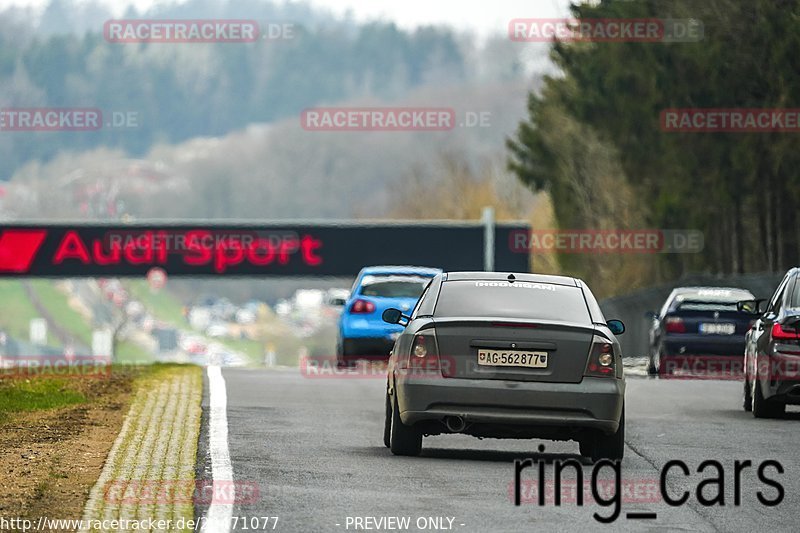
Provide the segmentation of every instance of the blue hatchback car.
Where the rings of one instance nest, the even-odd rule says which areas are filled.
[[[357,359],[378,360],[387,360],[395,340],[403,330],[402,326],[395,324],[388,324],[382,320],[382,312],[390,307],[409,312],[413,309],[425,288],[433,277],[442,272],[440,269],[408,266],[374,266],[363,268],[357,277],[339,320],[339,330],[337,344],[337,363],[343,366]]]

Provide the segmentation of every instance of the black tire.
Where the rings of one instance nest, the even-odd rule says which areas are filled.
[[[660,350],[658,360],[657,373],[659,377],[670,377],[673,373],[673,368],[669,365],[665,359],[664,353]]]
[[[580,455],[584,457],[591,458],[592,454],[593,446],[593,439],[590,437],[584,437],[578,440],[579,446]]]
[[[745,412],[752,412],[752,387],[746,375],[744,380],[743,403],[743,408]]]
[[[653,350],[651,348],[650,352],[647,370],[648,376],[655,376],[658,374],[658,370],[656,366],[655,361]]]
[[[343,342],[341,343],[337,343],[336,350],[336,364],[337,368],[342,369],[350,369],[353,365],[354,361],[352,360],[345,359],[344,355],[350,355],[345,353]]]
[[[387,390],[386,396],[385,417],[384,431],[383,434],[383,439],[384,445],[390,449],[391,424],[392,418],[392,409],[391,400]]]
[[[405,456],[417,456],[421,453],[422,445],[422,433],[410,426],[405,425],[400,418],[398,404],[396,400],[392,403],[392,412],[390,434],[390,450],[394,455]]]
[[[785,404],[771,400],[765,399],[762,391],[760,381],[756,379],[753,386],[752,401],[752,413],[755,418],[776,418],[782,416],[785,412]]]
[[[605,459],[616,461],[623,460],[625,443],[624,439],[625,427],[625,408],[623,407],[619,425],[617,432],[611,435],[601,434],[597,435],[592,445],[591,456],[592,461],[596,462]]]

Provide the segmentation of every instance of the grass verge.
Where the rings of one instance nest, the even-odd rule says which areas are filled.
[[[91,345],[92,335],[92,327],[83,316],[70,306],[68,296],[59,290],[51,280],[31,280],[31,285],[38,296],[42,305],[49,313],[56,324],[85,345]]]
[[[22,285],[22,282],[18,280],[0,280],[0,301],[14,304],[0,306],[0,323],[10,335],[17,338],[24,339],[28,339],[31,319],[39,317],[38,313],[29,299]]]
[[[70,383],[70,379],[9,379],[0,380],[0,423],[6,421],[15,413],[47,409],[51,409],[84,403],[87,399],[78,384]]]

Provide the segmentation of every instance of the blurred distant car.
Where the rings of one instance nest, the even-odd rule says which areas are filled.
[[[782,415],[787,404],[800,405],[800,268],[792,268],[784,277],[770,300],[763,306],[763,299],[740,303],[739,308],[757,319],[746,336],[744,396],[743,408],[758,418],[770,418]]]
[[[334,289],[330,289],[326,292],[325,297],[325,303],[327,306],[334,307],[343,308],[345,305],[349,296],[349,290],[336,288]]]
[[[651,312],[646,315],[652,319],[649,335],[650,342],[648,372],[652,375],[668,375],[683,362],[699,357],[742,357],[744,352],[745,336],[753,320],[752,316],[738,309],[738,301],[751,300],[755,297],[748,290],[732,288],[684,287],[674,289],[658,314]]]
[[[312,289],[301,289],[296,291],[293,298],[294,308],[299,310],[308,311],[316,311],[323,305],[325,294],[322,290]]]
[[[186,352],[193,355],[204,355],[207,351],[207,344],[202,338],[194,336],[182,336],[179,342],[180,348]]]
[[[206,329],[205,333],[208,337],[215,338],[224,337],[229,335],[229,328],[227,324],[221,323],[213,323]]]
[[[196,330],[201,331],[207,329],[210,325],[212,320],[212,316],[210,308],[202,306],[203,307],[192,307],[188,314],[188,320],[191,327]]]
[[[221,321],[230,321],[234,319],[234,316],[237,310],[236,306],[227,298],[219,298],[211,307],[211,313],[214,318]]]
[[[343,311],[348,299],[350,291],[348,289],[334,288],[325,292],[325,303],[323,311],[323,314],[327,322],[334,323]]]
[[[235,321],[239,324],[251,324],[256,322],[257,316],[256,312],[249,309],[243,309],[238,309],[235,315]]]
[[[337,343],[337,364],[344,366],[357,359],[369,359],[386,360],[396,339],[404,328],[400,325],[385,323],[382,319],[383,310],[395,308],[408,313],[416,304],[424,289],[433,277],[442,272],[440,269],[404,266],[376,266],[363,268],[357,277],[339,320],[339,327]]]
[[[277,301],[275,308],[275,312],[278,316],[285,317],[291,313],[291,303],[284,299]]]

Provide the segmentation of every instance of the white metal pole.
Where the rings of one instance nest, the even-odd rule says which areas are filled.
[[[491,272],[495,270],[495,211],[493,207],[484,207],[482,213],[482,220],[484,224],[484,271]]]

